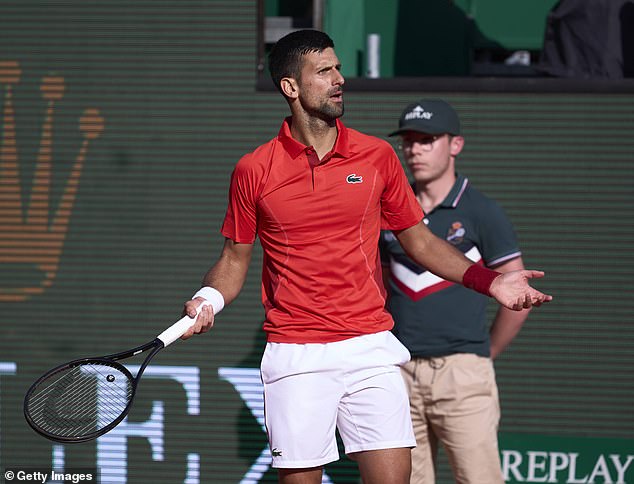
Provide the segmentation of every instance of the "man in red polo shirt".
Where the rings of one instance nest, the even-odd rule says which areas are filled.
[[[267,341],[261,365],[265,402],[266,425],[273,461],[282,483],[321,483],[323,465],[338,459],[335,428],[339,430],[347,454],[358,463],[363,482],[407,484],[410,473],[410,448],[415,446],[407,395],[399,368],[411,355],[390,331],[394,322],[384,308],[385,300],[378,249],[380,227],[392,230],[410,256],[435,274],[496,298],[502,304],[513,309],[536,306],[552,298],[528,286],[527,279],[544,275],[537,271],[517,271],[501,275],[474,264],[446,242],[434,236],[421,221],[424,215],[412,192],[398,158],[388,143],[345,127],[339,119],[343,114],[343,80],[332,40],[322,32],[304,29],[279,39],[269,56],[269,68],[274,82],[290,106],[291,116],[284,121],[277,137],[241,158],[232,175],[227,212],[221,233],[227,238],[218,262],[204,275],[203,286],[185,305],[185,312],[198,320],[183,338],[209,330],[222,307],[236,298],[245,280],[255,239],[259,237],[263,248],[262,291]]]

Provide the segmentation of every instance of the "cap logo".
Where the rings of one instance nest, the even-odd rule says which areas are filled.
[[[424,119],[428,120],[433,117],[433,113],[427,112],[420,106],[416,106],[414,109],[405,115],[404,120],[408,121],[414,119]]]

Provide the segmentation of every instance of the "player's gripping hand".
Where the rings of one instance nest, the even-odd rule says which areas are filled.
[[[197,297],[187,301],[184,306],[183,314],[196,319],[195,323],[187,332],[183,334],[182,339],[187,339],[195,334],[199,334],[207,332],[214,326],[214,312],[212,306],[203,297]]]
[[[505,272],[493,280],[489,289],[491,296],[495,298],[499,303],[508,308],[517,311],[539,306],[544,303],[551,301],[554,298],[537,290],[530,286],[529,279],[544,277],[544,272],[532,270],[520,270],[518,271]]]

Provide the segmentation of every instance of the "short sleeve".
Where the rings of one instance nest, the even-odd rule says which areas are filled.
[[[500,206],[494,201],[489,199],[489,205],[484,213],[487,216],[481,217],[479,227],[482,255],[487,266],[494,267],[505,261],[521,255],[515,231],[510,221]]]
[[[230,184],[228,205],[221,231],[224,236],[240,243],[254,243],[257,232],[257,198],[261,179],[254,164],[250,162],[252,157],[247,155],[240,160],[233,171]]]

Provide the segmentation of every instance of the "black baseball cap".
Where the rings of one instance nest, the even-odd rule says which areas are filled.
[[[399,120],[399,128],[395,131],[389,134],[389,136],[397,135],[407,131],[411,131],[429,134],[443,134],[460,135],[460,123],[459,118],[456,112],[450,104],[440,99],[425,99],[408,105],[404,110]]]

